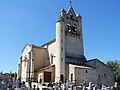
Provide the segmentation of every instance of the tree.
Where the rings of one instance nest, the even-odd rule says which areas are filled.
[[[117,81],[120,86],[120,62],[116,60],[113,61],[108,61],[106,64],[107,66],[111,68],[114,72],[115,76],[115,81]]]
[[[120,85],[120,67],[118,68],[117,68],[115,72],[116,78],[116,79],[119,83]]]

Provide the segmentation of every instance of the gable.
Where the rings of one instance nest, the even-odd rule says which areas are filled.
[[[22,54],[25,50],[26,51],[31,48],[32,45],[28,44],[26,44],[23,49],[22,52]]]
[[[110,68],[105,64],[99,60],[97,59],[91,59],[93,60],[88,60],[85,64],[89,65],[97,69],[98,68],[103,68],[103,67],[112,71],[112,69]]]
[[[71,5],[66,14],[68,18],[71,18],[76,19],[76,15]]]

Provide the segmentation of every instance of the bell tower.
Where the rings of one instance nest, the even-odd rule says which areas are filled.
[[[84,56],[83,39],[82,34],[82,18],[79,13],[76,15],[72,7],[72,5],[70,5],[70,7],[67,12],[64,8],[61,9],[60,14],[56,22],[56,55],[55,72],[55,81],[57,81],[61,80],[61,76],[63,78],[63,82],[67,76],[68,77],[69,77],[67,73],[66,72],[70,70],[67,70],[69,65],[70,64],[74,64],[79,65],[85,62],[86,60],[86,58]]]
[[[84,55],[83,45],[82,30],[82,16],[81,18],[80,14],[78,14],[76,15],[71,5],[70,6],[70,7],[66,14],[66,28],[65,32],[66,38],[65,37],[66,41],[65,45],[66,47],[65,46],[66,50],[66,53],[71,53],[75,54]]]

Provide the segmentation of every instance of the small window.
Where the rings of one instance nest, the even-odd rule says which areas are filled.
[[[61,61],[63,61],[63,58],[61,58]]]
[[[54,57],[55,57],[53,53],[49,56],[51,57],[49,58],[51,62],[52,65],[53,63],[53,61]]]
[[[63,43],[63,39],[61,39],[62,44]]]
[[[104,73],[104,77],[106,78],[106,73]]]
[[[87,73],[88,73],[87,69],[86,72]]]
[[[70,19],[73,19],[73,15],[74,14],[70,13]]]
[[[51,64],[53,64],[53,54],[51,57]]]
[[[61,51],[63,51],[63,48],[61,48]]]
[[[101,78],[100,74],[99,76],[98,74],[98,78]]]

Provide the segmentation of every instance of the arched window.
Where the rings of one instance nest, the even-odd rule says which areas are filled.
[[[75,23],[73,26],[73,33],[76,34],[77,34],[77,27]]]
[[[53,64],[53,56],[54,58],[53,54],[53,52],[50,56],[51,64]]]
[[[67,25],[67,31],[70,32],[71,32],[71,26],[69,22]]]
[[[50,61],[52,65],[53,63],[53,58],[55,57],[53,53],[50,55],[50,60],[52,61]]]

